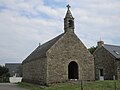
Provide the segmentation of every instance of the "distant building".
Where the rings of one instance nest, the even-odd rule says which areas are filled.
[[[5,66],[6,67],[9,69],[10,76],[14,76],[16,74],[18,76],[20,76],[19,71],[18,71],[21,65],[21,63],[6,63]]]
[[[93,54],[94,55],[95,63],[95,76],[96,80],[102,80],[100,79],[108,80],[119,79],[120,81],[120,46],[110,45],[106,44],[105,45],[103,41],[99,41],[98,44],[97,48]]]
[[[72,79],[78,80],[86,80],[90,81],[94,80],[94,59],[93,57],[81,41],[76,35],[74,32],[74,19],[69,8],[69,4],[68,6],[68,9],[66,15],[64,19],[64,33],[47,42],[42,45],[40,45],[24,60],[22,64],[23,64],[23,81],[26,82],[41,84],[48,84],[52,83],[65,82]]]

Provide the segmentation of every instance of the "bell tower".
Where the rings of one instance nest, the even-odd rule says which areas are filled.
[[[65,32],[70,32],[68,31],[73,32],[74,32],[74,19],[71,13],[70,9],[70,5],[67,5],[67,12],[64,19],[64,28]]]

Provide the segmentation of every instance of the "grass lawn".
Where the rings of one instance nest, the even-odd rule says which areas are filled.
[[[35,85],[27,83],[22,83],[24,82],[20,83],[19,82],[18,86],[25,88],[29,90],[81,90],[81,87],[80,83],[72,83],[66,82],[68,83],[63,83],[53,84],[47,87],[42,88],[40,85]],[[115,90],[115,82],[116,82],[116,90],[120,90],[120,81],[109,81],[110,80],[106,81],[102,81],[88,82],[84,82],[83,85],[83,90]]]

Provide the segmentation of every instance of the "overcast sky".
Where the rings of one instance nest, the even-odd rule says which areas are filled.
[[[80,38],[87,48],[89,47],[96,46],[96,42],[100,40],[100,38],[107,44],[119,45],[120,47],[120,0],[66,0],[15,0],[0,0],[0,64],[21,62],[41,43],[42,44],[47,41],[64,32],[63,27],[63,22],[66,11],[66,5],[69,4],[71,5],[71,11],[75,19],[75,32],[79,38]]]

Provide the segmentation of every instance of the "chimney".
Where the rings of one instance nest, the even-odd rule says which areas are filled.
[[[104,41],[98,41],[97,44],[98,47],[100,47],[104,46]]]

